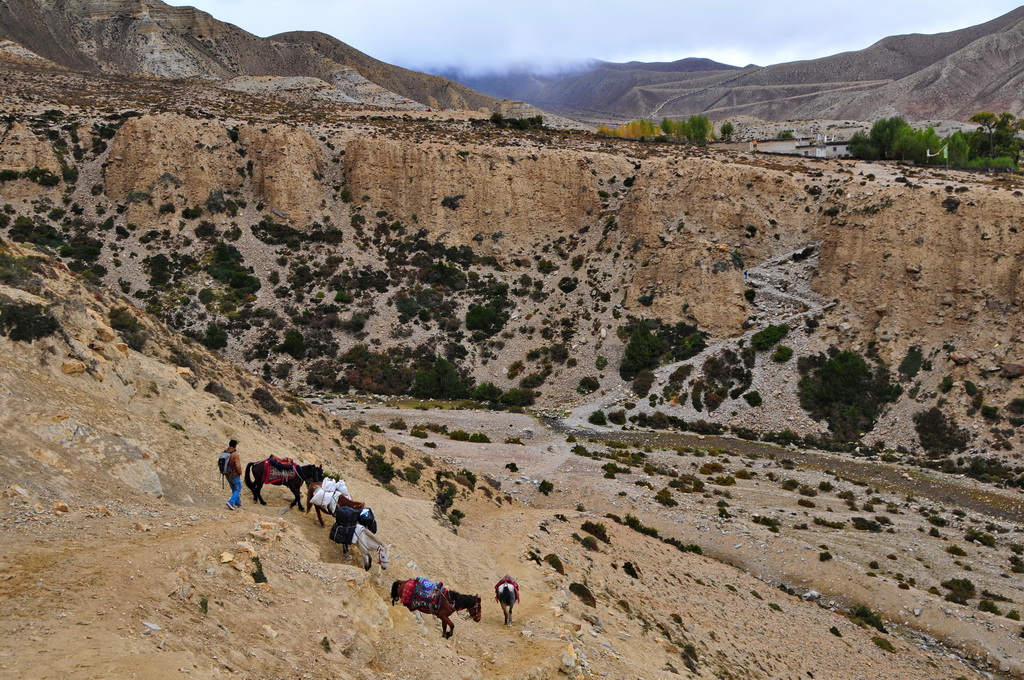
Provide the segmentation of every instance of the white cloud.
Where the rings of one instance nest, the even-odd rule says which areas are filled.
[[[417,69],[453,65],[500,68],[510,64],[575,62],[593,57],[607,61],[671,61],[687,57],[705,57],[741,66],[751,62],[763,65],[799,59],[810,59],[866,47],[884,37],[904,33],[931,33],[960,29],[993,19],[1017,7],[1015,2],[999,0],[935,0],[923,12],[920,4],[862,0],[851,15],[850,4],[739,0],[722,4],[673,0],[654,0],[631,6],[607,0],[567,0],[523,6],[474,0],[442,0],[433,3],[405,0],[293,0],[288,3],[247,0],[194,0],[193,4],[217,17],[261,36],[292,30],[322,31],[378,59]]]

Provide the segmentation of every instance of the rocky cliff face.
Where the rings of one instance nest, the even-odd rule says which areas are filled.
[[[876,356],[895,370],[911,352],[922,352],[932,370],[902,379],[906,396],[883,417],[875,438],[912,449],[918,445],[912,415],[945,400],[950,416],[973,428],[977,449],[1017,438],[1012,428],[986,434],[979,405],[1016,420],[1016,365],[1024,363],[1015,327],[1020,310],[1015,220],[1021,199],[1012,180],[839,161],[782,160],[658,145],[612,144],[576,133],[546,131],[514,133],[472,116],[329,118],[326,105],[311,104],[298,120],[292,110],[248,118],[201,86],[189,85],[206,109],[191,116],[144,109],[103,117],[83,107],[37,111],[27,106],[2,137],[6,234],[56,248],[69,264],[134,297],[138,304],[280,384],[300,388],[407,392],[436,354],[454,360],[465,376],[509,390],[531,384],[542,404],[587,409],[597,396],[691,420],[711,418],[736,426],[742,413],[764,430],[824,431],[799,407],[797,362],[755,361],[753,377],[729,389],[766,390],[779,411],[748,405],[739,392],[726,397],[727,417],[689,406],[708,355],[692,359],[694,375],[676,389],[657,382],[655,399],[641,399],[617,373],[633,318],[695,325],[714,343],[730,343],[737,353],[753,332],[773,324],[790,324],[797,359],[841,347]],[[24,174],[37,166],[51,171],[49,179]],[[980,386],[985,399],[963,394]]]

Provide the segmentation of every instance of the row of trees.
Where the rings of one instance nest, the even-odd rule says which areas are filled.
[[[969,121],[979,124],[977,130],[970,132],[956,132],[947,137],[940,137],[932,127],[914,130],[901,116],[878,120],[868,133],[858,132],[850,140],[850,152],[854,157],[867,160],[902,160],[924,165],[953,165],[959,167],[994,168],[1017,168],[1024,141],[1018,136],[1024,128],[1024,121],[1009,113],[996,114],[989,112],[978,112]]]
[[[685,120],[672,120],[666,117],[658,124],[652,121],[642,119],[623,124],[614,129],[604,125],[599,126],[598,133],[603,135],[645,141],[684,141],[689,143],[702,145],[713,140],[713,126],[707,117],[699,115],[694,115]],[[732,134],[732,127],[730,123],[728,129],[728,135]],[[723,136],[725,132],[725,126],[723,126]]]

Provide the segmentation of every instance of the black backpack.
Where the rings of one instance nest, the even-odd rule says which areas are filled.
[[[218,462],[218,468],[221,475],[226,475],[230,471],[229,469],[231,453],[228,451],[224,451],[219,455]]]

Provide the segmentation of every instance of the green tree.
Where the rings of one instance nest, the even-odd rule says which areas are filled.
[[[221,349],[227,346],[228,338],[228,334],[215,323],[211,322],[207,327],[205,334],[201,340],[203,345],[212,350],[217,349]]]
[[[894,153],[894,148],[896,141],[904,131],[911,128],[902,117],[894,116],[894,117],[877,120],[871,128],[870,137],[872,144],[877,148],[880,158],[884,160],[895,158]]]
[[[634,327],[629,339],[619,371],[623,380],[631,380],[642,370],[656,368],[660,356],[664,350],[663,344],[660,339],[651,332],[646,322],[640,320]]]
[[[722,123],[720,127],[720,136],[723,140],[727,141],[731,141],[734,131],[734,127],[733,123],[727,121]]]
[[[278,348],[280,352],[288,354],[297,359],[302,359],[306,353],[306,346],[303,334],[298,329],[291,329],[286,333],[284,341]]]
[[[504,324],[505,320],[501,312],[490,305],[472,305],[468,310],[466,316],[466,326],[467,330],[475,331],[480,330],[485,336],[490,336],[500,331]]]
[[[686,122],[686,137],[689,142],[693,144],[703,145],[706,144],[712,133],[713,128],[708,118],[701,115],[692,115]]]
[[[420,370],[415,373],[412,390],[414,395],[421,398],[438,399],[462,399],[468,396],[469,392],[458,371],[454,364],[442,357],[436,357],[432,366],[426,370]]]
[[[808,411],[815,419],[828,421],[830,429],[836,437],[849,441],[854,441],[860,438],[861,433],[870,431],[881,412],[882,403],[896,401],[903,389],[898,385],[890,383],[888,370],[882,364],[873,369],[861,356],[852,351],[846,350],[838,353],[799,381],[798,390],[801,407]]]
[[[476,386],[471,393],[472,398],[479,401],[498,402],[502,395],[502,390],[490,382],[484,382]]]
[[[864,160],[876,160],[880,157],[878,148],[873,143],[869,134],[863,131],[857,131],[851,138],[849,144],[849,150],[851,155],[856,158]]]
[[[995,156],[994,138],[996,128],[999,118],[994,112],[982,111],[974,114],[969,118],[969,122],[975,123],[987,133],[989,144],[989,156]]]

